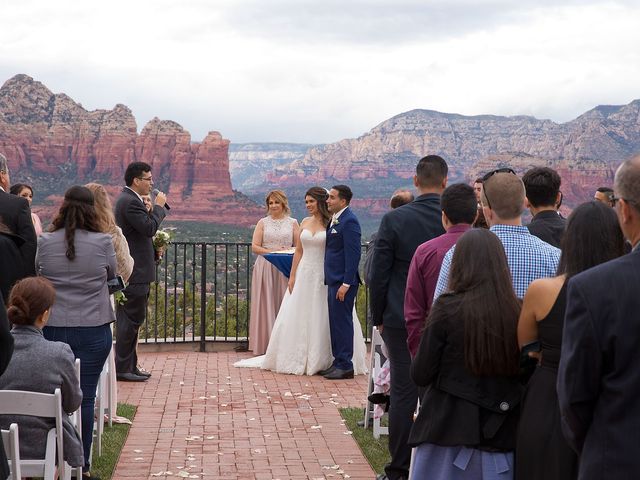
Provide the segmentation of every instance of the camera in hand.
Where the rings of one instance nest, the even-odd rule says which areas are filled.
[[[109,295],[111,295],[126,288],[123,278],[119,275],[117,275],[113,278],[107,281],[107,285],[109,290]]]

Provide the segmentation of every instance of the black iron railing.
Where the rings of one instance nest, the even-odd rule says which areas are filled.
[[[140,331],[140,340],[144,343],[166,343],[199,342],[201,352],[206,350],[206,342],[248,342],[250,314],[251,275],[255,257],[251,252],[251,243],[175,242],[170,244],[156,268],[156,282],[151,284],[149,304],[146,321]],[[368,291],[364,286],[359,291],[356,309],[364,332],[368,338]],[[363,261],[367,246],[363,245]]]

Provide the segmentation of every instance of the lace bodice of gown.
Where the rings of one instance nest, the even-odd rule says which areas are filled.
[[[262,247],[269,249],[283,249],[290,248],[293,244],[293,228],[296,221],[294,218],[287,216],[281,219],[274,219],[269,216],[262,218],[263,226],[263,236]]]

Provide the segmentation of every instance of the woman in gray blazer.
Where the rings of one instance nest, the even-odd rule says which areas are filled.
[[[84,186],[73,186],[66,191],[63,203],[51,227],[51,232],[39,236],[36,263],[37,272],[51,281],[56,290],[56,303],[52,308],[48,324],[43,330],[46,339],[68,343],[75,356],[81,360],[81,386],[83,394],[82,409],[82,432],[85,461],[83,471],[90,479],[90,454],[94,417],[95,394],[99,377],[112,345],[110,323],[116,319],[110,304],[107,281],[116,275],[116,258],[111,236],[99,231],[92,192]]]
[[[55,292],[50,282],[44,278],[36,277],[28,277],[16,283],[11,291],[8,306],[8,318],[14,326],[11,332],[14,340],[14,354],[5,373],[0,378],[0,390],[18,390],[52,394],[58,387],[61,391],[63,410],[67,413],[72,413],[81,405],[82,393],[79,387],[74,364],[74,356],[69,346],[65,343],[47,341],[43,336],[42,329],[47,322],[55,297]],[[25,459],[36,459],[44,457],[46,445],[47,432],[55,426],[55,420],[29,416],[17,416],[1,415],[0,426],[6,430],[12,422],[18,423],[20,439],[20,456]],[[73,466],[80,466],[84,464],[82,445],[78,434],[67,416],[63,416],[64,442],[65,461]]]

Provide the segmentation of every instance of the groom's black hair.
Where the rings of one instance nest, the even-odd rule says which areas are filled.
[[[353,196],[353,194],[349,186],[345,185],[336,185],[331,188],[338,191],[338,196],[342,199],[346,200],[347,204],[348,206]]]

